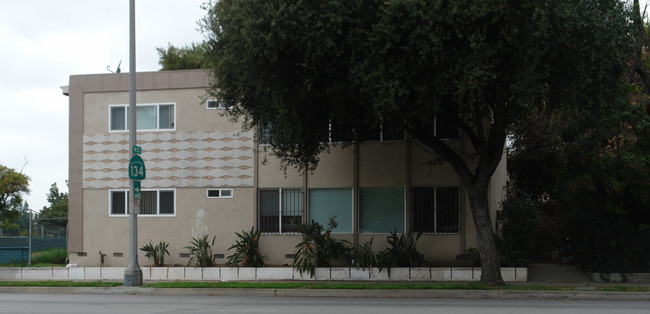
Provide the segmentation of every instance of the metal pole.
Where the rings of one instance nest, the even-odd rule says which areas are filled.
[[[31,261],[32,243],[32,211],[30,208],[29,223],[29,235],[28,240],[29,238],[28,249],[28,265],[31,266]]]
[[[135,194],[134,189],[134,181],[130,179],[129,208],[129,231],[130,235],[129,248],[129,263],[125,270],[124,277],[124,282],[125,286],[141,286],[143,279],[142,272],[138,264],[137,251],[137,216],[139,209],[134,199]],[[133,146],[136,146],[136,78],[136,74],[135,31],[135,0],[130,0],[130,66],[129,68],[130,82],[129,113],[130,111],[129,129],[130,157],[133,157]]]

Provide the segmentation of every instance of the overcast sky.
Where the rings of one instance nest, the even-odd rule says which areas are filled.
[[[68,85],[70,74],[108,73],[107,65],[114,71],[121,59],[123,72],[129,72],[129,0],[33,0],[28,1],[0,1],[0,39],[3,44],[0,50],[0,164],[21,171],[30,177],[30,194],[25,197],[31,209],[38,210],[47,205],[46,196],[52,183],[56,182],[60,189],[67,192],[65,182],[68,177],[68,97],[62,95],[61,86]],[[203,40],[203,36],[197,29],[197,23],[206,13],[199,7],[204,0],[136,0],[136,61],[137,71],[155,71],[159,69],[156,47],[167,47],[168,43],[180,46]]]

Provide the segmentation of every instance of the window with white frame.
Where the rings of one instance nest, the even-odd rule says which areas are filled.
[[[233,189],[207,189],[207,198],[232,198],[233,196]]]
[[[171,130],[175,129],[175,105],[170,103],[165,103],[161,104],[145,104],[137,105],[137,114],[136,120],[137,130]],[[128,131],[129,105],[109,105],[109,131]]]
[[[258,219],[259,231],[267,233],[297,233],[297,228],[302,222],[302,190],[298,188],[277,188],[275,189],[260,189],[258,192]]]
[[[412,217],[412,231],[416,232],[440,234],[455,234],[459,233],[460,227],[459,186],[437,186],[435,187],[415,187],[411,189]]]
[[[171,189],[161,189],[159,190],[143,190],[141,193],[142,197],[140,201],[140,210],[138,215],[146,215],[151,216],[155,215],[160,216],[166,216],[175,215],[175,190]],[[109,202],[110,214],[112,216],[121,216],[129,214],[128,197],[129,194],[128,190],[111,190]]]
[[[206,108],[209,109],[226,109],[228,108],[225,103],[217,100],[207,100],[206,103]]]

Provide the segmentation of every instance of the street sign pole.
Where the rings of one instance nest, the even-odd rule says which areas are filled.
[[[130,180],[129,207],[129,262],[124,273],[124,282],[125,286],[141,286],[143,282],[143,278],[142,271],[138,265],[137,248],[137,215],[139,211],[139,202],[134,201],[135,192],[134,191],[135,180]],[[135,47],[135,0],[130,0],[129,16],[130,32],[129,36],[130,46],[130,63],[129,67],[130,83],[130,87],[129,108],[130,112],[129,127],[129,142],[131,147],[136,146],[136,127],[136,68],[135,64],[136,60]],[[130,151],[131,159],[134,155],[133,149]]]

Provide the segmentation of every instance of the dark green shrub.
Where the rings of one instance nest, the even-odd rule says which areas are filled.
[[[508,201],[502,203],[504,213],[506,220],[501,237],[497,237],[497,245],[501,259],[501,266],[507,267],[514,266],[526,266],[529,262],[533,253],[535,238],[535,231],[538,224],[538,210],[537,203],[526,197],[509,196]]]
[[[154,246],[151,240],[148,241],[150,242],[139,249],[144,251],[146,257],[154,262],[154,266],[158,267],[160,266],[164,266],[164,261],[165,255],[171,255],[167,249],[168,245],[164,240],[160,242]]]
[[[466,249],[465,254],[466,256],[469,260],[472,266],[477,267],[481,266],[481,264],[480,253],[478,249],[473,247],[469,247],[471,248]]]
[[[350,248],[350,256],[351,260],[350,262],[351,266],[358,268],[364,268],[366,267],[371,268],[379,265],[378,259],[372,248],[372,244],[374,239],[374,236],[371,240],[358,247],[354,247]]]
[[[208,236],[204,235],[202,239],[196,238],[192,238],[191,246],[186,246],[185,249],[188,249],[190,255],[190,259],[188,263],[188,267],[193,261],[196,267],[210,267],[214,265],[214,256],[212,252],[212,247],[216,238],[216,236],[213,237],[212,242],[208,241]]]
[[[53,248],[45,250],[38,252],[34,252],[37,254],[33,254],[32,261],[32,265],[37,264],[60,264],[65,265],[67,258],[67,250],[62,248]]]
[[[243,231],[240,233],[235,233],[239,239],[228,250],[234,249],[234,254],[228,256],[227,266],[235,267],[260,267],[264,266],[264,260],[268,259],[259,252],[259,242],[261,234],[261,231],[251,228],[250,232]]]
[[[348,246],[346,241],[338,240],[331,236],[331,231],[338,225],[335,220],[335,216],[329,218],[328,229],[324,230],[320,224],[312,220],[311,223],[299,225],[297,229],[303,236],[303,240],[295,246],[293,265],[300,273],[308,272],[312,278],[315,273],[315,267],[331,267],[338,258],[346,257],[348,250]]]
[[[390,246],[378,254],[378,258],[380,269],[387,268],[390,276],[390,267],[413,267],[428,266],[431,264],[424,259],[424,255],[419,252],[416,247],[417,241],[421,235],[419,232],[415,237],[410,232],[402,234],[398,236],[396,230],[387,237],[387,241],[390,245]]]

